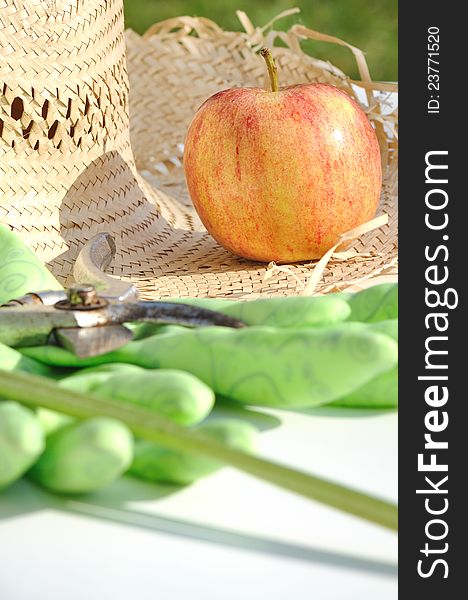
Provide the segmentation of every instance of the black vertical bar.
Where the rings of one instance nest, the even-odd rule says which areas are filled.
[[[461,3],[428,1],[399,3],[400,155],[400,287],[400,403],[399,414],[400,430],[399,469],[400,477],[399,598],[450,599],[465,595],[466,552],[462,531],[466,529],[468,500],[463,491],[468,483],[467,455],[468,433],[466,418],[467,386],[461,373],[468,370],[464,292],[468,267],[466,213],[468,194],[461,181],[468,166],[463,164],[468,144],[467,112],[464,107],[464,75],[466,28]],[[431,459],[438,468],[447,470],[429,470]],[[430,353],[436,350],[448,353]]]

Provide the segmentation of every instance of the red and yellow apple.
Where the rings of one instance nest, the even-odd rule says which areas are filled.
[[[340,234],[371,219],[375,214],[381,190],[381,163],[379,145],[373,128],[360,106],[344,92],[328,84],[302,84],[279,89],[275,67],[269,51],[263,50],[270,76],[272,90],[256,88],[232,88],[213,95],[200,107],[189,128],[185,144],[184,163],[187,185],[195,208],[207,230],[223,247],[245,258],[260,261],[292,262],[319,258],[338,241]]]

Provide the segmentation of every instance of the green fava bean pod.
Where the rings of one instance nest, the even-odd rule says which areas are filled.
[[[327,326],[345,320],[350,314],[351,310],[346,300],[336,295],[328,296],[304,297],[268,298],[239,302],[204,299],[189,300],[188,303],[218,311],[226,315],[242,320],[248,325],[263,325],[284,328]]]
[[[397,363],[397,344],[387,336],[373,331],[367,324],[345,322],[325,328],[312,328],[277,329],[269,327],[248,327],[238,330],[220,327],[208,327],[197,329],[172,328],[167,332],[130,343],[112,353],[83,360],[60,348],[45,347],[22,349],[29,356],[60,366],[82,366],[116,362],[132,363],[150,369],[175,369],[189,372],[199,378],[220,395],[247,404],[277,407],[313,407],[331,402],[359,387],[377,375],[392,368]]]
[[[348,301],[351,308],[351,313],[347,320],[351,321],[356,321],[372,323],[384,320],[394,319],[398,318],[398,284],[380,284],[365,289],[353,295]]]
[[[0,223],[0,305],[14,298],[33,292],[48,290],[61,290],[62,287],[55,278],[23,242],[18,236]]]
[[[59,383],[62,387],[76,391],[87,392],[100,396],[145,407],[182,425],[193,425],[204,419],[210,412],[213,407],[215,399],[214,393],[208,386],[193,375],[186,372],[168,369],[160,370],[148,370],[134,365],[122,364],[110,364],[93,368],[85,369],[69,377],[62,379]]]
[[[223,308],[221,312],[225,314],[242,320],[249,325],[266,325],[281,328],[310,327],[327,326],[345,320],[351,312],[348,303],[344,300],[335,296],[323,296],[319,297],[298,297],[261,299],[247,302],[237,303],[229,307]]]
[[[152,442],[136,439],[134,460],[128,472],[141,479],[183,485],[187,485],[199,479],[212,473],[223,465],[217,461],[197,454],[169,449]],[[210,421],[195,428],[196,431],[236,449],[251,453],[255,450],[258,432],[254,426],[241,420],[228,418]]]
[[[123,374],[138,371],[142,368],[133,365],[117,364],[108,364],[87,368],[76,371],[71,375],[63,377],[58,383],[64,388],[84,393],[89,393],[100,384],[106,382],[117,373]],[[48,435],[73,421],[71,417],[65,414],[43,408],[37,408],[37,415],[42,425],[46,435]]]
[[[31,358],[37,362],[47,366],[63,368],[73,368],[97,366],[113,362],[119,362],[118,358],[114,358],[109,354],[100,355],[84,358],[80,358],[71,352],[59,346],[51,345],[44,345],[42,346],[35,346],[22,348],[18,348],[19,353],[26,357]]]
[[[36,414],[46,436],[50,435],[50,434],[75,420],[73,418],[65,414],[40,407],[36,409]]]
[[[182,330],[156,336],[130,344],[115,353],[122,360],[142,365],[148,368],[172,368],[185,370],[195,375],[210,386],[218,394],[247,404],[283,407],[310,407],[328,403],[359,387],[377,375],[392,368],[397,363],[397,344],[389,337],[371,330],[368,325],[357,323],[343,323],[329,328],[277,329],[262,327],[250,327],[240,330],[232,330],[225,328],[205,328],[197,330]]]
[[[391,369],[377,376],[362,386],[330,404],[332,406],[352,408],[375,409],[393,409],[398,407],[398,367],[396,366]],[[382,321],[372,324],[372,329],[387,335],[397,342],[398,340],[398,322],[396,318],[392,320]]]
[[[8,401],[0,403],[0,489],[4,488],[22,476],[37,459],[45,448],[45,437],[41,426],[33,411],[15,402]]]
[[[113,419],[101,417],[91,419],[66,425],[48,436],[45,450],[28,474],[31,478],[49,491],[65,494],[80,494],[93,492],[109,484],[121,476],[129,467],[133,458],[133,437],[125,425]]]
[[[47,366],[24,355],[18,351],[5,345],[0,342],[0,369],[7,371],[18,371],[27,372],[38,375],[50,376],[52,373],[51,369]]]
[[[175,303],[182,303],[213,310],[243,321],[248,325],[266,325],[280,328],[297,327],[320,327],[343,321],[350,315],[351,310],[344,296],[338,294],[318,297],[302,297],[270,298],[247,301],[239,301],[204,298],[186,298],[169,300]],[[165,333],[169,326],[147,323],[129,325],[135,340],[143,339],[150,336]]]
[[[117,375],[121,375],[125,376],[130,374],[139,373],[143,371],[142,367],[130,364],[118,363],[110,363],[78,369],[70,375],[64,377],[58,382],[61,387],[84,393],[91,393],[94,389],[107,382]]]

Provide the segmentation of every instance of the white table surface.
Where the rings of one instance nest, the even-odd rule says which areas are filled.
[[[397,598],[396,562],[397,537],[394,533],[286,492],[229,468],[226,468],[186,489],[152,485],[130,479],[123,479],[100,493],[79,500],[63,499],[48,495],[26,481],[19,482],[0,496],[0,599],[5,600],[199,600],[284,600],[288,598],[295,600],[392,600]],[[323,409],[305,413],[278,412],[282,425],[261,433],[261,451],[264,455],[395,501],[397,489],[397,417],[395,413],[373,413]]]

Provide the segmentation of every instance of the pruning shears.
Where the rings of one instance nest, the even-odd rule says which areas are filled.
[[[35,346],[53,343],[58,344],[82,357],[94,356],[117,349],[132,339],[133,333],[125,324],[139,322],[148,322],[158,324],[174,324],[191,327],[197,327],[215,325],[236,328],[245,327],[243,322],[214,311],[185,304],[159,301],[139,301],[137,288],[130,283],[116,279],[104,273],[115,256],[116,248],[112,235],[100,232],[83,247],[74,265],[73,274],[75,281],[87,281],[72,286],[64,291],[52,291],[34,292],[12,300],[0,307],[0,342],[15,347]]]

